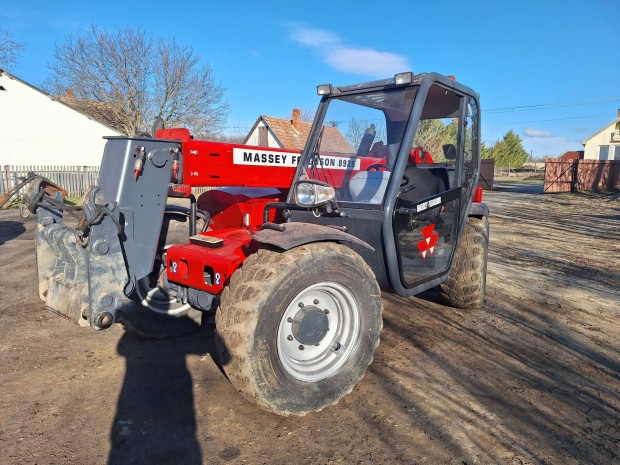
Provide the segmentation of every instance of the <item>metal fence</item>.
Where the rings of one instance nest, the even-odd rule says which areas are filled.
[[[90,187],[98,183],[99,166],[16,166],[4,165],[0,174],[0,196],[20,182],[20,177],[26,177],[30,171],[43,176],[65,189],[70,197],[82,197]],[[191,190],[196,196],[210,189],[209,187],[198,187]],[[23,190],[28,189],[26,185]]]
[[[545,178],[544,191],[548,193],[563,192],[596,191],[610,192],[620,190],[620,160],[575,160],[547,159],[547,168],[545,174]]]
[[[47,178],[56,184],[64,188],[70,197],[78,197],[83,196],[90,186],[95,185],[98,180],[99,167],[89,166],[56,166],[52,165],[38,166],[15,166],[5,165],[2,169],[0,180],[0,194],[4,193],[20,182],[20,178],[27,177],[29,172],[33,172]]]

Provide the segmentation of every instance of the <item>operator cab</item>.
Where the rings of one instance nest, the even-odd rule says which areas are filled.
[[[478,96],[469,88],[438,74],[421,74],[403,73],[392,79],[344,87],[319,86],[319,94],[323,95],[311,132],[301,158],[287,203],[308,207],[307,211],[292,209],[289,220],[310,222],[343,227],[350,233],[371,245],[375,251],[353,246],[373,268],[382,287],[391,288],[401,295],[413,295],[442,282],[448,273],[470,204],[479,169],[478,139],[479,134]]]

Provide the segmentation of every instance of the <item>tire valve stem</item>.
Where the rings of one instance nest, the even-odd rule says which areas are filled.
[[[332,346],[333,351],[339,351],[341,347],[341,344],[338,342],[336,342],[333,346],[333,348]]]

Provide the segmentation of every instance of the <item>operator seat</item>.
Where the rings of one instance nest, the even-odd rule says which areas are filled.
[[[352,176],[349,182],[349,190],[351,198],[355,202],[374,204],[380,204],[383,200],[384,194],[387,188],[398,149],[399,144],[391,144],[387,146],[381,146],[381,152],[378,151],[373,155],[378,156],[385,151],[386,164],[383,166],[385,171],[375,170],[377,171],[361,171]]]
[[[449,190],[449,181],[448,172],[445,167],[427,168],[423,168],[413,165],[409,165],[405,170],[397,203],[397,207],[411,208],[416,203],[424,199]]]

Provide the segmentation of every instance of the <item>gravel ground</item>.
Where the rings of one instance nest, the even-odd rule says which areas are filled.
[[[620,464],[620,203],[582,195],[540,195],[536,186],[500,182],[495,192],[485,194],[492,211],[487,300],[482,310],[462,311],[438,305],[433,291],[420,298],[401,298],[384,293],[384,329],[375,360],[362,382],[337,405],[306,417],[284,418],[262,412],[239,395],[213,362],[213,326],[188,336],[164,340],[141,340],[117,325],[102,333],[80,328],[43,309],[37,293],[33,240],[34,219],[22,220],[15,211],[0,211],[0,464],[381,464]]]

